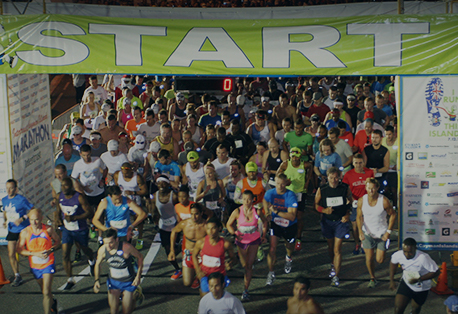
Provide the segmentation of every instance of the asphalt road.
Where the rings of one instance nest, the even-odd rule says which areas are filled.
[[[389,283],[389,258],[397,249],[397,242],[394,238],[384,263],[376,267],[376,273],[381,282],[375,289],[366,288],[369,280],[363,255],[352,256],[353,244],[350,239],[343,244],[343,263],[341,273],[341,284],[339,288],[331,287],[328,276],[330,264],[325,241],[321,236],[318,214],[308,209],[305,216],[305,230],[303,234],[303,250],[293,255],[293,269],[289,275],[283,272],[285,250],[282,244],[278,246],[276,272],[277,278],[272,287],[265,287],[266,276],[268,272],[266,259],[255,264],[254,274],[250,289],[252,301],[243,304],[248,313],[286,313],[286,300],[292,294],[293,280],[299,274],[304,274],[312,280],[311,295],[323,306],[325,313],[348,314],[370,313],[377,314],[393,314],[394,293],[388,289]],[[169,280],[174,268],[168,263],[164,249],[157,243],[153,242],[154,234],[152,225],[146,225],[145,245],[141,252],[151,263],[143,279],[142,285],[146,300],[134,313],[196,313],[200,299],[198,291],[183,287],[181,279],[175,281]],[[93,278],[88,275],[88,268],[85,260],[74,265],[74,276],[81,274],[75,287],[69,293],[61,290],[67,279],[63,270],[61,251],[56,251],[57,272],[54,277],[53,290],[62,313],[109,313],[105,282],[107,271],[106,265],[102,265],[102,290],[98,295],[93,292]],[[42,297],[38,287],[29,271],[28,261],[20,256],[20,267],[25,283],[17,288],[6,284],[0,291],[0,313],[42,313]],[[238,265],[227,273],[232,281],[227,290],[239,298],[243,290],[243,269]],[[438,296],[431,291],[421,313],[445,313],[444,301],[447,296]],[[12,274],[8,259],[6,247],[0,247],[0,255],[7,278]],[[435,251],[430,254],[439,266],[444,260],[450,265],[449,251],[439,252]],[[92,239],[90,245],[93,249],[97,249],[97,243]],[[268,245],[263,245],[266,252]],[[400,278],[400,270],[396,277]],[[409,307],[405,313],[411,312]]]

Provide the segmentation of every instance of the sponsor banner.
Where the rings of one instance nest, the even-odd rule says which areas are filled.
[[[458,225],[456,209],[458,193],[458,157],[455,152],[458,141],[458,122],[456,118],[458,111],[458,76],[402,76],[400,80],[400,94],[401,100],[399,108],[401,153],[400,151],[401,191],[403,195],[401,203],[401,241],[407,237],[414,237],[419,244],[419,249],[433,250],[458,249]]]
[[[7,85],[6,86],[7,79],[5,74],[0,74],[0,200],[7,195],[6,190],[5,182],[9,179],[13,177],[10,144],[10,134],[8,114],[8,108]],[[2,213],[0,213],[0,245],[6,245],[7,241],[5,240],[7,233],[7,229],[3,227],[4,217]]]
[[[398,15],[337,17],[309,19],[210,20],[194,19],[153,19],[58,15],[25,15],[1,17],[2,73],[140,73],[196,75],[254,75],[258,76],[311,75],[327,75],[458,74],[458,65],[454,56],[454,46],[449,39],[458,37],[458,26],[454,15],[438,15]]]
[[[19,193],[25,196],[34,206],[43,210],[46,215],[51,209],[49,204],[52,198],[49,187],[54,176],[53,171],[53,154],[49,89],[49,80],[47,74],[34,74],[22,75],[14,74],[8,76],[11,134],[13,176],[18,181]]]

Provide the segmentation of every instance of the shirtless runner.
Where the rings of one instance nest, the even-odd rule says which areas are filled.
[[[183,254],[183,266],[182,270],[183,274],[183,282],[184,286],[191,286],[191,288],[195,289],[199,288],[199,283],[192,260],[192,252],[196,242],[206,236],[206,229],[205,227],[206,223],[202,216],[203,212],[203,209],[201,205],[197,203],[193,203],[191,206],[191,218],[189,219],[183,220],[174,227],[171,234],[171,243],[175,243],[176,238],[178,233],[183,232],[184,237],[183,241],[184,243]],[[171,246],[168,258],[169,261],[173,261],[176,259],[176,255],[174,246]]]
[[[308,294],[310,290],[310,280],[302,276],[298,276],[295,280],[293,292],[294,295],[288,299],[287,304],[287,314],[325,314],[320,304],[318,303],[310,296]]]

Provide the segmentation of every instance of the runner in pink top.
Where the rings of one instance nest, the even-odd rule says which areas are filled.
[[[261,209],[257,210],[253,207],[253,202],[254,196],[251,190],[245,190],[242,195],[242,206],[233,211],[227,223],[227,228],[230,233],[236,235],[235,243],[239,248],[238,250],[241,264],[245,269],[245,275],[244,280],[245,288],[242,294],[242,301],[249,301],[250,297],[248,290],[252,276],[252,267],[254,263],[259,245],[266,242],[267,225],[267,221]],[[262,221],[262,237],[259,230],[259,225]],[[234,226],[237,221],[237,232],[234,227]]]

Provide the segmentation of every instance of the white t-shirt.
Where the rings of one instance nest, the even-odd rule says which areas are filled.
[[[280,147],[282,147],[283,141],[284,141],[285,131],[286,130],[282,129],[277,131],[276,131],[275,135],[275,139],[276,139]]]
[[[103,170],[107,168],[104,163],[100,158],[96,157],[92,157],[92,160],[90,164],[84,162],[83,159],[78,160],[74,165],[72,173],[72,177],[80,180],[83,187],[88,187],[93,191],[89,192],[85,191],[86,196],[97,196],[103,193],[104,189],[98,186],[103,177]]]
[[[93,119],[92,124],[92,129],[95,130],[99,130],[105,126],[106,126],[106,124],[105,117],[102,115],[100,115]]]
[[[199,305],[198,314],[208,314],[212,313],[225,314],[242,314],[246,313],[240,300],[236,298],[229,292],[225,291],[221,299],[215,299],[212,293],[206,294],[200,301]]]
[[[223,179],[230,174],[230,166],[231,162],[235,159],[231,158],[228,158],[227,162],[225,164],[221,164],[218,159],[216,159],[211,163],[215,166],[215,170],[219,179]]]
[[[341,139],[340,138],[338,142],[335,146],[336,150],[335,152],[341,157],[342,163],[344,165],[353,154],[352,150],[348,143]]]
[[[416,251],[414,258],[410,259],[406,258],[403,251],[399,250],[392,255],[391,259],[391,263],[396,264],[400,264],[403,270],[403,274],[402,278],[409,288],[416,292],[426,291],[431,288],[431,280],[425,280],[420,283],[410,284],[408,283],[409,278],[418,278],[428,273],[432,272],[436,272],[438,268],[437,264],[433,261],[429,255],[419,250]]]
[[[136,134],[140,134],[142,135],[146,138],[147,142],[147,146],[145,147],[149,147],[149,145],[153,140],[155,138],[160,135],[160,125],[157,121],[153,126],[149,126],[146,122],[141,124],[138,128],[138,133]]]
[[[93,92],[95,97],[95,102],[99,103],[101,106],[103,103],[108,97],[107,91],[101,86],[98,86],[97,89],[92,88],[92,86],[89,86],[85,91],[83,96],[83,100],[85,99],[89,92]]]
[[[113,157],[109,151],[105,152],[101,156],[102,161],[104,162],[108,169],[108,173],[112,175],[113,174],[117,171],[120,171],[123,163],[128,162],[127,156],[123,153],[119,152],[117,156]]]

